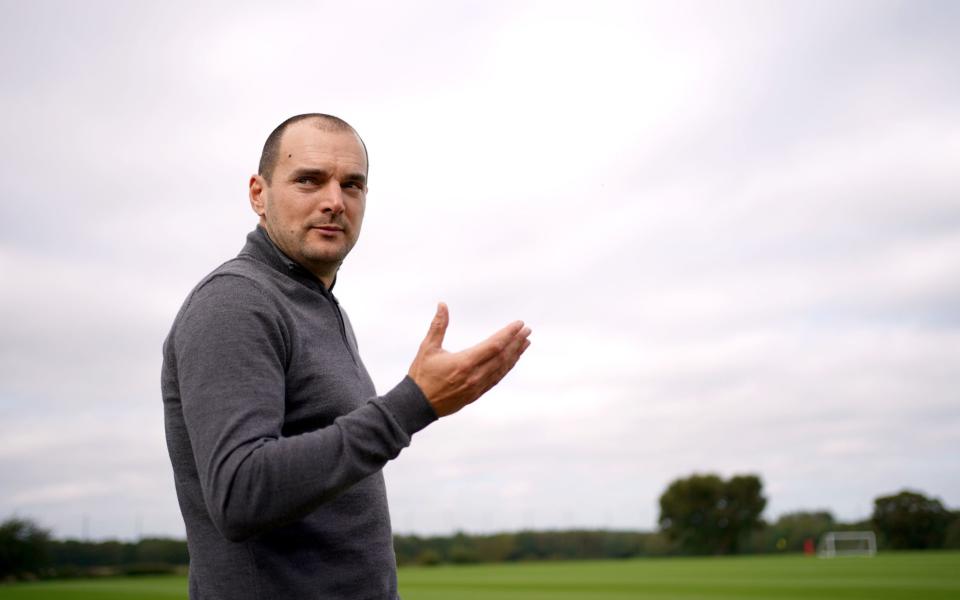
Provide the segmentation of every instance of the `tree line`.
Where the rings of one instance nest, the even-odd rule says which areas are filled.
[[[751,554],[801,552],[816,544],[823,534],[833,531],[874,531],[877,535],[879,548],[883,550],[960,549],[960,512],[947,510],[940,501],[909,490],[876,498],[871,519],[853,522],[840,522],[828,511],[802,511],[783,514],[776,521],[766,522],[760,517],[766,505],[760,478],[754,475],[739,475],[725,480],[714,474],[694,475],[673,481],[660,498],[659,530],[654,532],[592,530],[526,531],[488,535],[457,535],[431,537],[395,536],[395,546],[398,563],[428,565],[447,563],[499,562],[534,560],[595,559],[615,559],[658,556]]]
[[[872,518],[859,522],[839,523],[829,511],[795,512],[782,515],[774,522],[765,522],[761,516],[766,504],[760,478],[754,475],[738,475],[726,480],[714,474],[696,474],[673,481],[660,498],[659,530],[654,532],[593,530],[525,531],[480,535],[458,533],[448,536],[395,536],[394,545],[399,566],[547,560],[610,559],[662,556],[796,552],[803,551],[828,531],[875,530],[880,549],[960,549],[960,513],[946,509],[939,500],[908,490],[875,499]],[[135,542],[62,540],[53,539],[49,532],[27,518],[11,518],[0,524],[0,580],[128,574],[158,574],[184,571],[190,560],[185,539],[147,538]]]

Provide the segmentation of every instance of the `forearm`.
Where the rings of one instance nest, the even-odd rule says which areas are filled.
[[[238,541],[301,518],[352,485],[379,470],[409,444],[411,435],[436,418],[412,380],[406,379],[386,395],[369,402],[324,428],[291,437],[265,438],[231,448],[224,447],[212,453],[203,484],[205,500],[214,523],[226,538]]]

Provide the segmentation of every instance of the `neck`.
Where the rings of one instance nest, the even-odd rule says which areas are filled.
[[[333,266],[327,263],[321,264],[315,264],[294,260],[294,261],[320,281],[328,291],[336,280],[336,276],[340,266],[340,262]]]
[[[332,286],[336,278],[336,270],[332,273],[320,273],[311,269],[309,270],[322,283],[325,289],[329,290]]]

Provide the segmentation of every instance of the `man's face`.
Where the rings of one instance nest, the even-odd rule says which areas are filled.
[[[329,287],[338,268],[358,239],[365,210],[367,160],[359,138],[352,131],[329,131],[318,128],[314,120],[305,120],[290,125],[282,136],[279,155],[270,183],[258,175],[252,177],[250,183],[251,204],[274,243],[288,256],[315,274]]]

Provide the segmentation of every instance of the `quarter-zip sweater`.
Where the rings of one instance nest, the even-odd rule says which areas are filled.
[[[368,599],[396,599],[396,568],[382,467],[410,443],[411,436],[437,418],[418,386],[408,377],[379,398],[360,358],[351,324],[330,290],[305,269],[282,253],[260,227],[250,233],[240,254],[205,277],[187,297],[163,346],[162,389],[167,444],[190,551],[190,596],[192,600]]]

